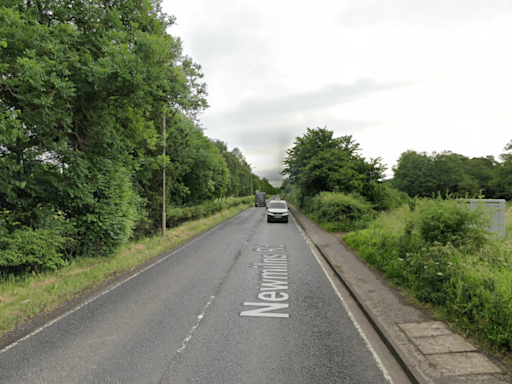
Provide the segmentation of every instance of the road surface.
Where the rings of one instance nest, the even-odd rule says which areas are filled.
[[[383,361],[389,361],[391,357],[378,354],[345,305],[327,274],[294,221],[287,223],[266,223],[266,209],[252,207],[176,250],[171,250],[168,257],[35,333],[0,352],[0,383],[349,383],[376,384],[393,382]]]

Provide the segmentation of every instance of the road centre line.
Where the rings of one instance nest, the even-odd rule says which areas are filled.
[[[192,337],[193,332],[195,331],[204,317],[205,315],[206,310],[213,301],[215,297],[216,296],[211,296],[210,299],[205,306],[202,311],[200,315],[198,315],[198,318],[195,324],[191,329],[184,340],[183,339],[182,345],[177,351],[177,353],[182,353],[185,349],[188,342]]]
[[[70,311],[64,314],[44,325],[20,339],[10,344],[1,350],[0,349],[0,354],[1,354],[16,346],[20,343],[35,335],[53,324],[75,312],[104,295],[110,292],[128,281],[141,274],[147,270],[153,267],[189,246],[208,234],[219,228],[225,224],[229,221],[229,219],[209,230],[202,235],[185,245],[179,249],[163,257],[159,260],[150,265],[142,270],[136,273],[105,291],[101,293],[89,300]]]
[[[311,243],[308,236],[296,222],[294,216],[290,215],[294,221],[297,227],[306,241],[309,247],[331,284],[333,288],[340,300],[344,308],[364,342],[370,352],[375,360],[384,377],[390,384],[394,384],[394,382],[383,363],[368,339],[343,298],[326,270],[322,264]]]

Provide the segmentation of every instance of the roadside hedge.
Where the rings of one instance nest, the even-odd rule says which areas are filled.
[[[333,232],[340,231],[346,231],[360,229],[367,227],[372,220],[377,216],[377,212],[373,209],[372,205],[364,197],[360,196],[334,192],[322,192],[312,198],[309,212],[312,219],[317,222],[326,229]]]
[[[346,194],[339,192],[322,192],[313,197],[305,197],[301,206],[298,202],[301,199],[296,197],[298,193],[281,194],[281,198],[295,205],[303,211],[309,218],[317,223],[325,230],[332,232],[356,230],[366,228],[369,224],[379,214],[373,209],[373,205],[367,201],[364,197],[356,194]]]
[[[55,269],[66,264],[63,258],[63,245],[70,239],[60,236],[56,231],[41,229],[24,228],[9,235],[4,235],[0,240],[0,270],[32,270],[38,273],[45,269]]]
[[[42,227],[34,229],[28,227],[20,226],[5,219],[0,222],[0,277],[13,273],[17,274],[30,273],[38,274],[46,270],[55,270],[81,254],[75,252],[77,243],[83,242],[82,234],[74,230],[74,221],[63,216],[49,209],[42,209],[40,223]],[[234,198],[233,197],[222,200],[215,200],[207,201],[200,205],[182,208],[167,208],[167,227],[175,227],[188,221],[204,218],[238,205],[249,204],[254,200],[252,196]],[[104,231],[112,235],[116,234],[116,227],[103,222]],[[139,225],[139,232],[135,231],[133,237],[141,237],[147,233],[146,229]],[[120,242],[112,240],[109,249],[109,253],[104,255],[113,255],[112,249]],[[8,212],[2,211],[3,217],[8,217]]]
[[[167,227],[172,228],[191,220],[195,220],[211,216],[211,215],[241,204],[250,204],[255,198],[251,196],[244,197],[232,197],[227,199],[206,201],[199,205],[190,207],[170,208],[166,208]]]

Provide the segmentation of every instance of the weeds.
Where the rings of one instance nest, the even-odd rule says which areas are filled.
[[[504,240],[488,234],[483,230],[489,221],[483,212],[465,210],[453,201],[437,199],[416,200],[413,209],[406,205],[391,212],[382,214],[366,229],[348,234],[342,238],[350,248],[355,249],[364,260],[381,272],[395,285],[406,288],[420,301],[431,304],[445,319],[455,324],[467,334],[507,354],[512,354],[512,232],[512,213],[506,217],[507,236]]]

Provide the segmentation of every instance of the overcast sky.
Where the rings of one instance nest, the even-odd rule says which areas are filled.
[[[281,170],[286,149],[291,148],[296,137],[304,134],[307,128],[326,127],[337,136],[351,135],[361,146],[365,158],[381,157],[388,168],[388,177],[401,153],[409,149],[427,152],[449,150],[469,157],[498,156],[512,137],[512,0],[292,0],[253,1],[233,0],[163,0],[164,11],[175,16],[177,24],[168,31],[182,39],[185,53],[202,66],[208,88],[210,106],[200,117],[207,136],[227,143],[229,149],[240,148],[257,175],[269,177],[279,187],[276,169]]]

